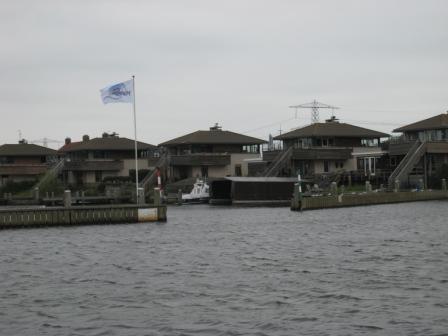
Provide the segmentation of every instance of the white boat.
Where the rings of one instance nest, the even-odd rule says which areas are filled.
[[[194,184],[193,188],[190,193],[186,194],[182,194],[182,202],[185,203],[208,203],[209,199],[210,199],[209,190],[209,185],[205,181],[198,179]]]

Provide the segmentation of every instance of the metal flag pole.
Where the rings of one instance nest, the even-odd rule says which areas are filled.
[[[138,162],[137,141],[137,131],[136,114],[135,93],[135,77],[133,74],[132,78],[133,94],[133,105],[134,125],[134,135],[135,139],[134,143],[135,155],[135,172],[136,192],[136,203],[138,204],[139,203],[139,199],[138,174]]]

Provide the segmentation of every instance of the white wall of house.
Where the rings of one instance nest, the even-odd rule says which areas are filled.
[[[129,170],[135,170],[135,159],[126,159],[122,160],[123,164],[123,169],[117,174],[120,176],[129,176]],[[150,168],[148,159],[138,159],[138,169],[140,170],[144,169],[148,169]]]
[[[352,171],[357,170],[357,158],[353,157],[344,162],[344,169],[347,171]]]
[[[86,183],[96,183],[95,176],[95,172],[90,172],[90,171],[88,172],[84,172],[83,175],[83,182]]]
[[[230,166],[228,165],[224,166],[213,166],[209,167],[208,172],[209,177],[224,177],[229,175],[230,173]]]
[[[242,170],[242,176],[248,176],[248,165],[246,161],[244,160],[259,158],[261,154],[255,153],[253,154],[249,153],[246,153],[242,154],[231,154],[231,159],[229,175],[234,176],[235,176],[235,167],[236,165],[240,165]]]
[[[314,173],[319,174],[325,173],[324,172],[324,164],[322,160],[315,160],[314,163]]]
[[[248,166],[245,160],[250,159],[258,158],[260,154],[250,154],[244,153],[246,154],[230,154],[230,164],[223,166],[207,166],[208,172],[208,177],[212,177],[216,178],[228,176],[235,176],[235,167],[240,164],[243,177],[248,175]],[[201,166],[193,166],[191,176],[192,177],[202,176],[202,170]]]

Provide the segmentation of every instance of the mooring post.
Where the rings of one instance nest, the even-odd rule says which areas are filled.
[[[64,192],[63,201],[64,207],[71,207],[72,199],[71,194],[71,190],[65,190]]]
[[[365,184],[365,189],[367,193],[371,192],[372,191],[372,187],[370,183],[370,181],[366,181]]]
[[[178,189],[177,198],[177,203],[178,205],[182,205],[182,189]]]
[[[292,206],[293,210],[302,210],[302,195],[300,183],[295,183],[294,186],[293,202]]]
[[[141,204],[145,204],[145,201],[144,188],[140,188],[139,186],[138,191],[138,203]]]
[[[394,192],[399,192],[400,188],[400,182],[397,178],[397,180],[395,180],[394,188]]]
[[[330,189],[331,193],[333,196],[337,196],[338,195],[338,191],[337,184],[336,182],[331,182]]]
[[[156,187],[155,189],[154,187],[154,205],[157,206],[161,205],[160,189]]]
[[[33,193],[33,197],[36,202],[40,201],[39,200],[39,187],[35,187],[37,188],[34,188]]]
[[[302,183],[300,171],[298,171],[298,178],[297,183],[294,184],[294,190],[292,204],[293,202],[292,206],[293,210],[302,210],[302,190],[301,183]]]
[[[424,183],[423,179],[419,179],[418,182],[418,189],[419,191],[423,191],[424,189]]]
[[[443,191],[447,191],[447,184],[446,179],[442,179],[442,189]]]

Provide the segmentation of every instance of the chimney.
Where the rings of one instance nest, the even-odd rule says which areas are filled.
[[[65,145],[69,145],[71,143],[71,139],[72,138],[68,137],[66,138],[65,139]]]
[[[221,125],[220,127],[218,123],[214,123],[216,124],[212,127],[210,127],[210,131],[221,131],[222,129]]]
[[[83,135],[82,140],[84,142],[89,141],[89,136],[87,135]]]

